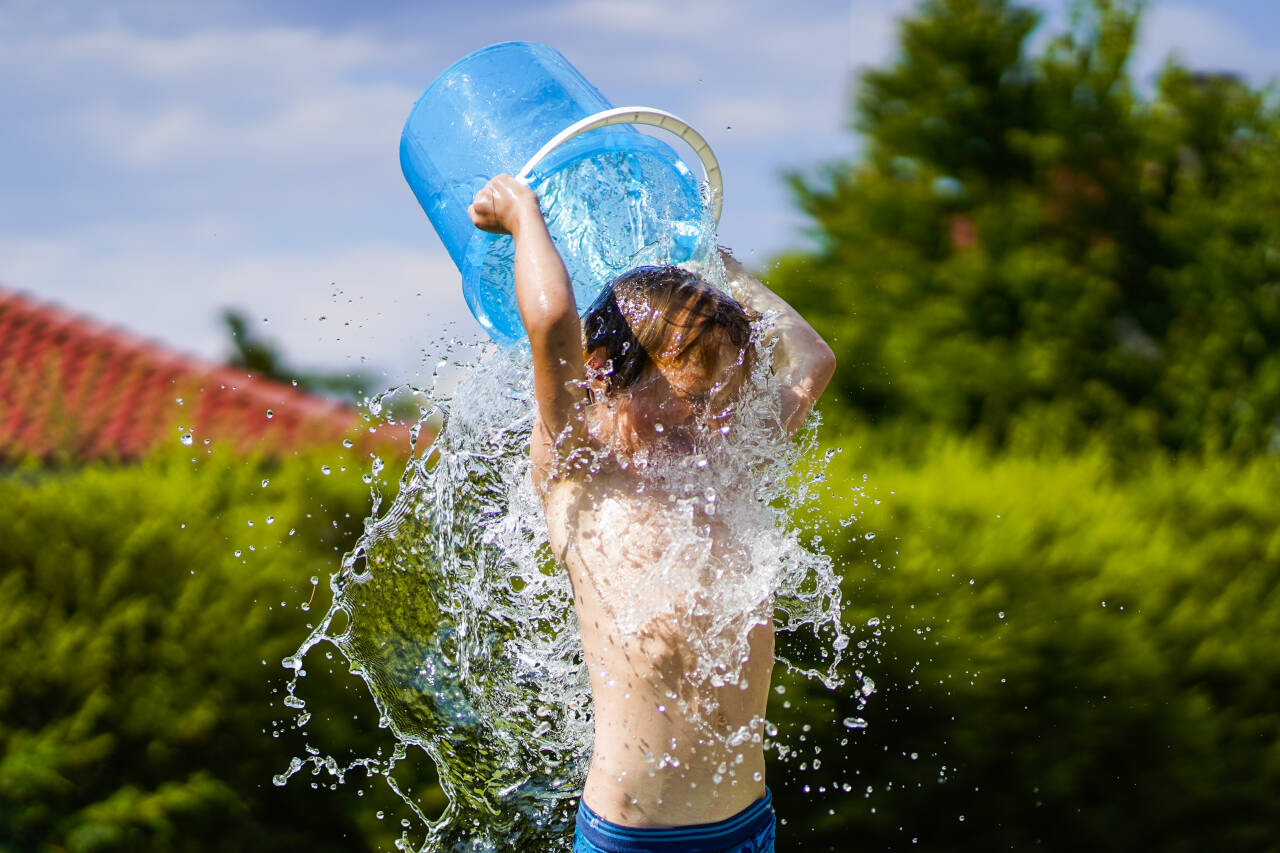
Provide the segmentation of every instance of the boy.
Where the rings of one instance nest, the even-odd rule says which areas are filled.
[[[581,322],[567,272],[555,249],[533,191],[503,174],[481,188],[468,212],[477,228],[514,236],[516,297],[532,351],[537,418],[529,446],[534,480],[542,499],[553,552],[569,572],[594,701],[595,745],[578,815],[575,851],[773,850],[774,817],[764,780],[763,725],[773,658],[772,602],[767,595],[734,599],[734,587],[751,558],[711,499],[692,501],[690,487],[707,480],[704,437],[729,433],[735,422],[735,405],[754,365],[752,320],[767,312],[775,318],[764,333],[773,350],[772,412],[786,437],[798,429],[835,370],[832,351],[800,316],[724,254],[737,301],[678,268],[640,268],[615,279]],[[738,601],[734,612],[723,614],[723,601]]]

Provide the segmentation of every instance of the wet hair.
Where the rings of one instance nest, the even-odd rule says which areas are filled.
[[[583,320],[584,348],[589,357],[601,352],[610,364],[605,378],[607,394],[615,394],[632,387],[650,366],[660,367],[695,356],[704,370],[712,367],[718,347],[727,341],[741,350],[744,363],[749,355],[752,315],[728,295],[712,287],[692,273],[677,267],[644,266],[633,269],[613,280],[590,307]]]

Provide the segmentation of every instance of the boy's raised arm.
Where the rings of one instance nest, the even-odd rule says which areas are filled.
[[[775,340],[773,370],[780,386],[779,403],[782,423],[788,434],[793,434],[800,427],[831,379],[836,365],[834,353],[812,326],[791,306],[756,279],[726,249],[721,249],[720,254],[728,274],[732,295],[745,307],[757,313],[772,313],[776,316],[768,332],[769,340]]]
[[[515,243],[515,286],[517,301],[531,346],[539,424],[547,441],[534,443],[535,454],[541,446],[555,448],[554,455],[560,458],[587,443],[582,409],[586,402],[585,375],[580,322],[569,276],[549,234],[535,194],[527,186],[508,175],[498,175],[479,191],[468,211],[473,224],[485,231],[511,234]],[[535,458],[535,463],[546,464],[554,460]]]

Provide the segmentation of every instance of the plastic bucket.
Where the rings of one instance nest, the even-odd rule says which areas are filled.
[[[402,172],[460,272],[467,305],[485,330],[501,344],[520,341],[525,337],[514,296],[511,237],[478,231],[467,217],[467,207],[486,180],[499,173],[517,174],[527,163],[534,168],[526,178],[540,197],[551,235],[567,266],[580,310],[586,308],[609,280],[636,264],[679,263],[704,250],[715,230],[697,178],[669,145],[626,124],[610,124],[583,132],[545,152],[540,149],[564,130],[612,109],[612,105],[557,51],[537,43],[508,42],[481,49],[457,61],[436,78],[413,107],[402,134],[400,153]],[[536,154],[543,155],[536,165],[528,162]]]

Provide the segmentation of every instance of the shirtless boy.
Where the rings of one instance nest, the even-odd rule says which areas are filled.
[[[720,628],[707,628],[697,594],[652,571],[656,561],[669,560],[677,523],[671,507],[681,504],[645,466],[651,454],[676,461],[687,483],[696,465],[680,464],[681,454],[692,454],[701,433],[732,427],[735,399],[752,369],[756,349],[751,323],[766,314],[774,319],[761,332],[771,347],[777,426],[787,437],[799,428],[835,370],[832,351],[798,313],[723,254],[735,300],[679,268],[639,268],[616,279],[581,321],[568,275],[549,235],[534,192],[503,174],[481,188],[468,212],[477,228],[514,236],[516,297],[531,348],[538,415],[529,446],[534,480],[542,498],[552,549],[570,575],[594,701],[595,745],[578,815],[574,851],[773,851],[774,815],[765,781],[762,731],[773,659],[772,602],[766,597],[733,616],[747,637],[745,657],[736,662],[705,660]],[[710,543],[699,565],[723,586],[749,558],[723,519],[701,509],[695,521]]]

